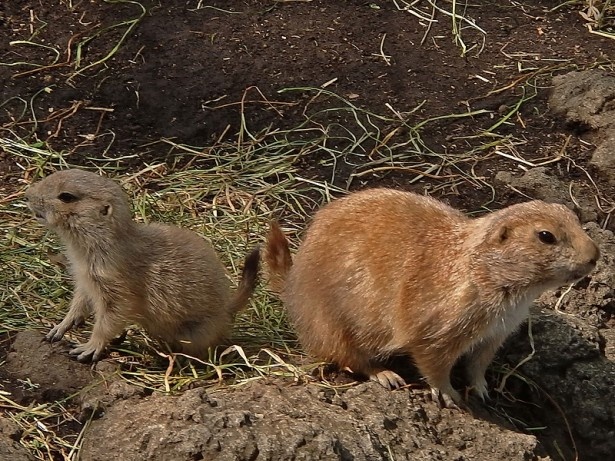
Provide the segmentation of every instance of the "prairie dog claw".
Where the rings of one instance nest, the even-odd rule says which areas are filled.
[[[404,379],[394,372],[390,370],[384,370],[370,376],[370,379],[379,383],[384,387],[389,390],[399,389],[407,384]]]
[[[94,344],[90,341],[86,342],[88,343],[81,344],[69,351],[69,355],[75,356],[79,362],[93,362],[98,361],[101,357],[105,349],[105,345],[98,344]]]

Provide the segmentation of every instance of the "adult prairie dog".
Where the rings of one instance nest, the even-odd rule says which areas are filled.
[[[75,289],[68,313],[62,322],[51,330],[46,338],[51,341],[60,340],[69,329],[81,323],[93,312],[95,321],[90,340],[69,351],[80,360],[98,360],[110,341],[122,332],[128,323],[138,323],[155,338],[165,341],[174,349],[199,358],[205,355],[208,347],[220,344],[230,331],[235,314],[246,305],[255,287],[260,257],[258,247],[247,256],[238,290],[233,294],[224,268],[211,245],[193,231],[163,224],[141,224],[133,221],[127,195],[115,181],[76,168],[54,173],[31,186],[25,194],[31,209],[38,220],[57,233],[65,247],[66,254],[75,283]]]
[[[383,366],[384,359],[395,354],[408,354],[430,386],[435,397],[441,396],[446,406],[462,403],[461,396],[450,384],[451,368],[462,355],[466,355],[468,378],[473,389],[483,400],[487,393],[485,371],[501,344],[527,318],[531,302],[544,291],[577,281],[592,271],[599,257],[599,249],[582,228],[575,214],[565,206],[536,201],[519,204],[473,219],[437,200],[412,193],[386,189],[371,189],[351,194],[327,205],[317,212],[293,261],[284,235],[276,223],[272,224],[266,247],[265,258],[270,269],[273,288],[279,290],[303,346],[313,355],[374,379],[390,389],[406,384],[402,378]]]

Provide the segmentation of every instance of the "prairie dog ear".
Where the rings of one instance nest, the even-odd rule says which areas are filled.
[[[113,210],[113,208],[111,204],[107,203],[102,206],[100,212],[102,216],[109,216],[112,214]]]
[[[493,228],[492,235],[488,238],[495,244],[502,244],[506,242],[510,236],[510,227],[506,224],[501,224]]]

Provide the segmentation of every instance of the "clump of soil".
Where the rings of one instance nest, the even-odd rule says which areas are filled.
[[[571,126],[581,131],[590,131],[589,136],[597,146],[591,158],[590,162],[611,184],[615,184],[615,76],[611,75],[604,71],[594,69],[578,72],[571,72],[553,78],[554,87],[549,102],[553,112],[562,115]]]
[[[70,359],[67,354],[66,342],[50,344],[45,342],[43,337],[36,331],[26,331],[16,335],[13,341],[5,363],[3,372],[7,374],[12,380],[35,383],[31,386],[22,386],[14,389],[12,395],[20,402],[52,401],[64,398],[80,391],[93,380],[94,372],[80,363]]]
[[[35,458],[23,447],[18,443],[22,434],[16,424],[7,418],[0,416],[0,459],[15,461],[33,461]]]

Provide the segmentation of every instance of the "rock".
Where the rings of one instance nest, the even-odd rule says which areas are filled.
[[[592,129],[615,127],[615,76],[598,69],[591,69],[578,72],[574,71],[553,78],[553,88],[549,100],[549,104],[554,113],[563,115],[568,122],[581,124]]]
[[[590,164],[602,173],[608,182],[615,185],[615,128],[613,128],[605,131],[604,139],[601,141],[591,157]]]
[[[615,450],[615,364],[603,356],[604,340],[597,328],[589,326],[581,320],[572,315],[537,309],[533,312],[532,327],[535,355],[519,368],[525,382],[535,383],[541,391],[534,390],[526,395],[542,413],[540,422],[551,429],[569,425],[581,460],[591,459],[599,460],[611,458]],[[519,337],[513,339],[505,348],[509,351],[505,357],[513,363],[521,361],[529,354],[527,334],[523,331]],[[562,432],[558,437],[569,438],[568,434]]]
[[[600,331],[603,337],[605,342],[605,348],[604,350],[605,358],[611,361],[615,362],[615,329],[607,329]]]
[[[127,400],[136,397],[140,397],[144,395],[143,389],[130,384],[123,380],[116,374],[110,376],[106,376],[104,381],[101,381],[96,385],[91,386],[80,393],[78,400],[80,404],[80,412],[78,419],[83,422],[90,418],[93,413],[97,415],[102,413],[119,400]]]
[[[615,76],[598,69],[592,69],[579,72],[571,72],[553,78],[553,88],[549,101],[550,106],[554,113],[562,115],[568,123],[580,125],[595,131],[591,134],[592,140],[597,146],[590,163],[605,176],[611,184],[615,184]]]
[[[404,390],[391,392],[374,383],[364,383],[339,394],[314,386],[284,386],[253,382],[240,387],[206,391],[202,388],[189,391],[180,396],[153,395],[149,398],[117,402],[98,420],[93,421],[85,435],[80,455],[82,461],[108,460],[109,454],[109,441],[113,440],[114,458],[136,461],[189,460],[349,460],[353,459],[372,460],[407,459],[418,460],[523,460],[538,459],[542,451],[535,437],[510,431],[457,410],[441,410],[432,402],[424,402],[420,393]]]

